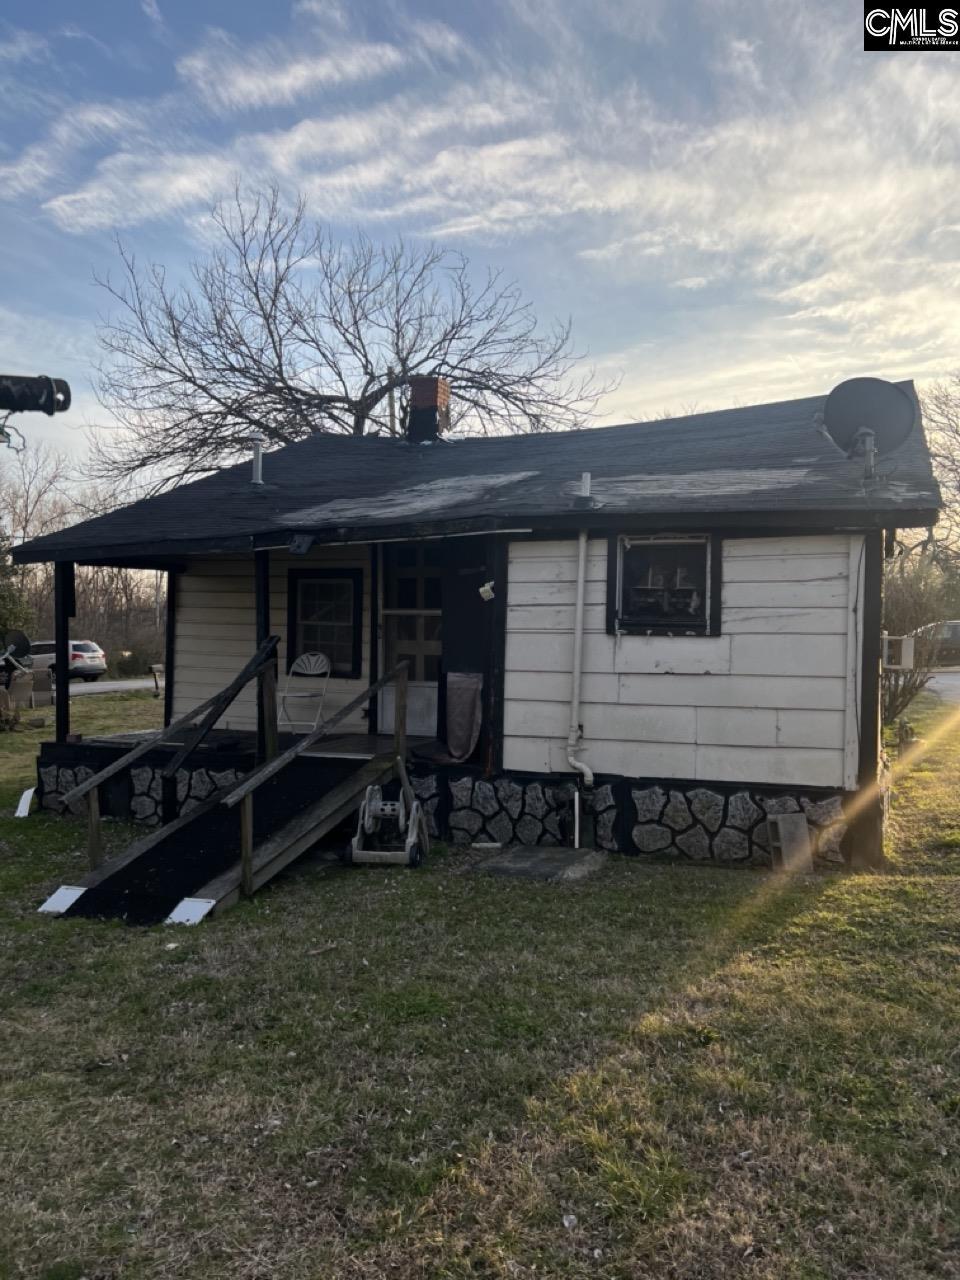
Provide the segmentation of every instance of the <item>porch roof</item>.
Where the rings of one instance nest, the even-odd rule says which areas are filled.
[[[445,440],[417,445],[393,438],[317,435],[264,456],[264,485],[252,485],[249,461],[14,548],[17,563],[58,560],[158,563],[188,554],[287,545],[296,535],[309,534],[318,542],[360,541],[488,530],[559,528],[582,526],[587,514],[578,498],[582,471],[592,473],[591,528],[622,524],[663,528],[753,526],[843,527],[922,526],[936,521],[941,500],[921,425],[899,449],[880,460],[880,482],[865,487],[863,460],[848,459],[816,429],[815,415],[824,410],[825,395],[657,421],[550,434]],[[915,398],[912,381],[898,384]]]

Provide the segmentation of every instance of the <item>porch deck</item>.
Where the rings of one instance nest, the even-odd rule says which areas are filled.
[[[151,730],[91,736],[60,743],[49,741],[41,743],[38,764],[38,798],[43,808],[58,808],[58,796],[73,789],[80,768],[95,774],[117,762],[139,744],[154,738]],[[304,751],[289,772],[289,782],[295,792],[305,789],[320,795],[377,756],[393,755],[394,735],[334,734]],[[161,810],[161,772],[184,743],[184,734],[176,734],[143,753],[132,767],[108,779],[101,787],[101,811],[104,816],[125,817],[131,814],[149,823],[158,820]],[[214,729],[191,755],[185,768],[191,779],[178,785],[179,799],[203,800],[216,787],[227,785],[257,768],[256,732]],[[433,738],[407,738],[407,765],[413,767],[412,753],[434,746]],[[279,745],[282,751],[295,744],[302,735],[282,734]]]

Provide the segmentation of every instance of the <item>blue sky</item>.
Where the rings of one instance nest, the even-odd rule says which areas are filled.
[[[111,267],[117,233],[141,259],[162,262],[176,275],[209,245],[209,208],[237,179],[306,193],[313,214],[343,235],[360,225],[372,235],[432,238],[516,276],[544,319],[572,315],[577,340],[600,370],[622,380],[602,406],[602,422],[819,392],[859,372],[928,380],[960,367],[959,54],[863,53],[859,4],[811,1],[801,7],[756,0],[458,0],[273,0],[97,0],[93,3],[6,0],[0,27],[0,364],[5,370],[68,376],[77,396],[71,425],[30,421],[30,433],[81,449],[80,423],[104,420],[89,386],[97,320],[107,301],[91,280]]]

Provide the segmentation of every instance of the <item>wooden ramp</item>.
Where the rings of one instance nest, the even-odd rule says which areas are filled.
[[[394,757],[385,755],[373,758],[348,778],[253,849],[250,870],[249,892],[256,892],[293,861],[315,845],[327,834],[358,809],[368,786],[385,784],[397,776],[397,765]],[[194,894],[181,900],[167,918],[167,923],[194,923],[208,915],[224,910],[237,902],[244,891],[242,862],[238,860],[232,867],[209,881]]]
[[[331,718],[278,754],[275,727],[265,761],[247,776],[134,843],[120,856],[103,864],[100,822],[99,786],[189,721],[195,726],[161,774],[172,789],[178,768],[210,730],[223,705],[253,678],[267,676],[267,693],[271,685],[277,637],[270,637],[226,690],[78,785],[62,799],[64,804],[87,796],[90,873],[72,885],[62,885],[39,909],[50,914],[122,919],[132,923],[194,923],[256,891],[360,808],[368,787],[399,779],[409,806],[414,799],[405,768],[407,663],[401,662]],[[357,762],[345,756],[340,762],[348,774],[316,796],[318,766],[306,754],[389,682],[395,682],[396,726],[392,751]]]
[[[247,834],[239,814],[226,806],[230,792],[219,793],[171,823],[153,831],[73,885],[61,886],[40,909],[52,914],[123,919],[131,923],[192,923],[234,904],[243,892],[255,893],[298,857],[305,853],[359,808],[368,786],[386,784],[398,775],[396,758],[384,754],[366,762],[315,800],[304,802],[306,769],[295,787],[281,787],[280,780],[262,796],[256,830],[251,832],[250,886],[244,887],[243,845]]]

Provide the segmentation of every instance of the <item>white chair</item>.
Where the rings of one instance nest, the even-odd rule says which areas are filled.
[[[331,669],[330,660],[325,654],[314,652],[300,654],[292,663],[280,694],[280,704],[279,723],[281,727],[285,724],[294,732],[298,726],[308,732],[319,727],[322,717],[322,708]],[[317,703],[315,713],[309,718],[309,704],[303,708],[308,712],[307,716],[291,715],[291,703],[293,712],[308,699]],[[296,690],[291,688],[291,684],[304,678],[310,678],[320,683],[309,690]]]

